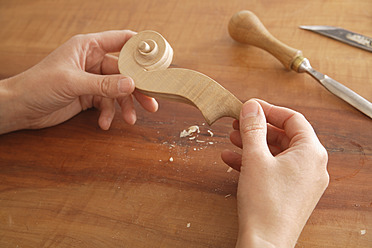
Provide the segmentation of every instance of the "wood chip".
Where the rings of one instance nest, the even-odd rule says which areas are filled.
[[[207,130],[207,131],[210,135],[212,138],[214,134],[213,133],[211,130]]]
[[[199,126],[195,125],[194,126],[190,126],[187,131],[185,130],[183,130],[180,134],[181,139],[183,137],[191,136],[192,134],[196,132],[199,133],[200,133],[200,131]]]

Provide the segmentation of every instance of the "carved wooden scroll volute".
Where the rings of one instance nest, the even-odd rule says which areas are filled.
[[[132,77],[137,89],[144,94],[152,97],[163,98],[183,102],[197,107],[202,113],[209,126],[221,117],[230,117],[238,119],[242,103],[237,98],[215,81],[207,76],[195,71],[179,68],[168,68],[172,61],[173,51],[171,47],[168,43],[159,33],[152,31],[143,31],[132,37],[122,48],[119,58],[119,69],[121,74]]]

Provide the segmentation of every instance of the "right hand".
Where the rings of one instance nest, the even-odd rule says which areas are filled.
[[[232,132],[230,138],[233,144],[242,148],[242,155],[228,150],[223,151],[221,155],[226,164],[240,171],[237,196],[239,224],[239,233],[236,247],[294,247],[299,236],[305,224],[330,181],[326,168],[328,158],[326,150],[319,141],[313,129],[304,116],[292,110],[272,105],[260,100],[250,100],[243,105],[239,121],[233,123],[235,131]]]

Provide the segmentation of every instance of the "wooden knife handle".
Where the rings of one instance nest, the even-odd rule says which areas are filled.
[[[255,14],[250,11],[244,10],[243,11],[237,12],[230,20],[228,27],[229,32],[231,37],[238,42],[247,44],[255,46],[265,50],[270,53],[274,56],[288,69],[292,69],[296,71],[298,66],[296,62],[303,59],[301,51],[290,47],[280,41],[270,34],[269,32]]]

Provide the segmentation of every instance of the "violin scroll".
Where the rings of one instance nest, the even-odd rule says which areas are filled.
[[[195,106],[201,111],[207,122],[210,125],[218,119],[225,116],[229,116],[238,119],[242,103],[237,98],[215,81],[207,76],[195,71],[179,68],[175,68],[167,69],[172,62],[173,54],[173,50],[169,44],[159,33],[152,31],[143,31],[129,39],[120,52],[118,64],[120,73],[133,78],[137,90],[148,96],[167,99],[186,103]]]

